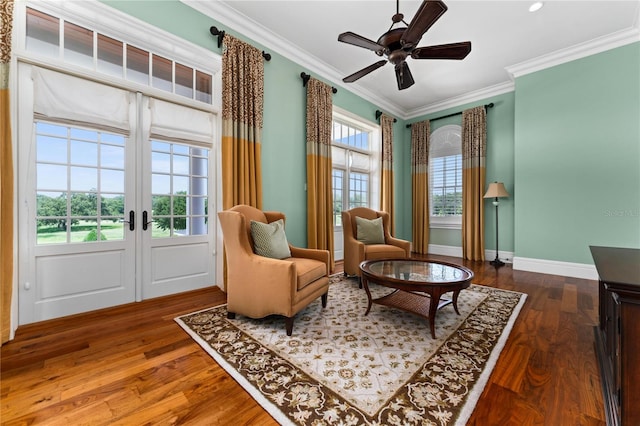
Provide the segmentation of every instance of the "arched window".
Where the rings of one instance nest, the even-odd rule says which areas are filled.
[[[430,221],[431,226],[438,228],[460,228],[462,213],[462,164],[461,141],[461,125],[446,125],[433,131],[430,137],[429,168]]]

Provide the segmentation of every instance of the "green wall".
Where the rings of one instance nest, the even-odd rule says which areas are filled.
[[[306,146],[305,142],[306,92],[300,77],[300,72],[313,73],[297,64],[176,0],[144,0],[134,1],[102,0],[106,4],[191,42],[221,54],[221,49],[217,47],[217,37],[210,35],[209,28],[213,25],[272,54],[272,60],[265,63],[264,121],[262,150],[263,206],[264,210],[276,210],[284,212],[287,217],[287,237],[293,245],[306,246]],[[334,105],[375,123],[375,111],[381,108],[340,87],[333,99]],[[396,143],[394,147],[394,167],[404,168],[405,161],[401,143]],[[394,125],[394,140],[402,141],[402,121]],[[394,188],[397,195],[405,184],[401,178],[396,178]],[[402,195],[396,196],[396,205],[405,205]]]
[[[640,43],[635,43],[523,76],[516,79],[515,120],[515,248],[518,257],[592,264],[588,245],[640,247]]]
[[[569,262],[592,263],[587,245],[640,246],[640,52],[640,42],[516,78],[515,91],[408,120],[398,120],[394,127],[394,165],[396,220],[396,236],[411,240],[410,130],[404,124],[460,111],[470,107],[493,102],[496,106],[488,111],[487,183],[497,180],[503,182],[511,196],[500,203],[500,251],[513,251],[517,257]],[[103,1],[113,7],[203,47],[221,53],[208,27],[214,25],[271,53],[273,59],[265,64],[265,99],[263,141],[263,208],[282,211],[288,216],[287,235],[294,245],[306,246],[305,91],[299,76],[301,72],[313,73],[176,0]],[[374,123],[375,110],[385,108],[373,104],[340,87],[333,104]],[[460,246],[460,230],[432,229],[431,244]],[[485,221],[486,248],[495,249],[495,209],[487,199]],[[432,128],[461,121],[459,116],[434,122]]]
[[[487,110],[487,143],[486,178],[487,184],[494,181],[502,181],[511,197],[500,200],[499,213],[499,251],[514,252],[514,102],[515,98],[514,91],[474,102],[407,120],[411,123],[447,115],[480,105],[493,103],[494,107]],[[462,241],[461,230],[430,228],[430,244],[461,247]],[[495,208],[490,200],[485,200],[485,248],[495,250]],[[456,124],[461,125],[462,115],[453,116],[431,122],[431,132],[445,125]],[[407,129],[406,137],[408,141],[406,145],[410,146],[410,129]],[[405,177],[410,180],[410,169]],[[410,159],[410,147],[406,154]],[[407,199],[411,200],[410,192]]]

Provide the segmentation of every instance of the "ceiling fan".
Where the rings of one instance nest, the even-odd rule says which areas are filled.
[[[400,91],[414,85],[414,80],[406,60],[409,56],[414,59],[449,59],[460,60],[465,58],[471,51],[471,42],[468,41],[448,44],[419,47],[417,45],[424,34],[447,10],[447,6],[441,1],[432,1],[424,0],[419,9],[409,24],[404,21],[404,15],[399,12],[399,0],[396,0],[397,6],[396,13],[392,17],[392,26],[375,42],[352,32],[345,32],[339,35],[338,41],[374,51],[379,56],[384,56],[386,60],[381,60],[342,79],[347,83],[354,82],[389,62],[394,64],[398,88]],[[392,28],[399,23],[403,23],[407,27]]]

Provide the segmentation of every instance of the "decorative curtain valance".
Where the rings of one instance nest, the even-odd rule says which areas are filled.
[[[222,168],[223,208],[227,209],[238,204],[246,204],[262,210],[262,191],[261,146],[263,119],[264,69],[262,51],[228,34],[224,39],[225,47],[222,60]]]
[[[381,210],[387,212],[390,218],[390,233],[395,236],[394,194],[393,188],[394,184],[393,179],[393,128],[394,118],[383,114],[380,117],[380,123],[382,132],[382,165],[381,188]]]
[[[430,121],[426,120],[418,123],[413,123],[411,127],[411,165],[412,187],[412,229],[413,251],[423,254],[428,254],[429,234],[429,220],[430,216],[429,199],[429,185],[428,181],[429,175],[429,149]]]
[[[484,251],[484,203],[483,196],[485,187],[486,165],[486,109],[482,106],[463,111],[462,119],[462,150],[463,172],[463,203],[462,226],[462,240],[463,258],[471,260],[485,260]]]
[[[307,244],[309,248],[329,250],[331,270],[334,266],[333,208],[331,142],[332,124],[332,87],[314,78],[310,78],[307,84],[306,130],[307,170]]]

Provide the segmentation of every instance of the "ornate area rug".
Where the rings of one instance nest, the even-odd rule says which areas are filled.
[[[327,308],[322,309],[319,299],[296,315],[292,336],[286,336],[284,318],[276,316],[255,320],[238,315],[234,320],[227,320],[225,305],[181,316],[175,320],[195,340],[282,425],[445,425],[464,424],[469,417],[495,365],[525,298],[525,294],[474,285],[460,293],[458,301],[459,316],[449,304],[437,313],[435,329],[437,338],[432,340],[427,320],[403,311],[374,304],[368,316],[364,316],[368,298],[355,279],[332,277]],[[379,297],[393,290],[371,283],[372,296]]]

